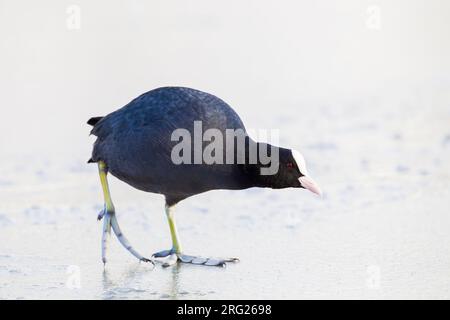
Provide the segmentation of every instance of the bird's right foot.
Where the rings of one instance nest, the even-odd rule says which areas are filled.
[[[240,260],[237,258],[209,258],[198,256],[194,256],[188,255],[181,253],[177,253],[175,249],[171,248],[173,249],[160,251],[152,255],[152,258],[160,259],[161,258],[166,258],[162,260],[154,260],[162,262],[162,267],[168,267],[176,264],[177,262],[190,264],[210,266],[218,266],[222,267],[226,266],[226,262],[237,262]]]

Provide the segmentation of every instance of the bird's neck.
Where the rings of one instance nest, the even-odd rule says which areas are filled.
[[[257,150],[256,154],[250,154],[252,149],[247,150],[246,159],[247,161],[244,169],[245,171],[245,176],[249,185],[253,187],[269,187],[274,188],[278,179],[279,159],[279,152],[280,148],[266,143],[256,143],[253,150]]]

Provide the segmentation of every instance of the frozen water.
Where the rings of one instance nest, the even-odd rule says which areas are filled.
[[[2,88],[0,126],[0,299],[95,299],[368,298],[450,298],[448,270],[450,265],[450,78],[449,11],[438,7],[450,5],[430,0],[424,9],[418,1],[409,1],[406,7],[382,4],[383,22],[380,31],[365,28],[365,7],[355,0],[333,8],[325,0],[301,7],[292,2],[283,7],[228,1],[222,5],[200,1],[199,5],[165,3],[155,7],[136,1],[126,5],[116,1],[81,3],[82,21],[80,30],[67,30],[65,7],[55,0],[51,6],[3,0],[0,6],[0,84]],[[221,257],[238,256],[242,262],[222,268],[182,265],[166,269],[136,262],[113,237],[109,262],[105,271],[100,256],[101,223],[95,220],[103,202],[95,165],[87,165],[93,137],[88,138],[87,118],[112,111],[148,89],[168,84],[190,86],[217,94],[235,108],[249,128],[280,128],[281,144],[302,150],[312,177],[319,182],[325,194],[322,200],[303,190],[276,190],[216,191],[198,195],[179,204],[176,212],[181,238],[187,254]],[[171,245],[162,196],[140,192],[112,178],[111,189],[121,227],[136,249],[148,256]],[[430,22],[419,26],[417,20]]]

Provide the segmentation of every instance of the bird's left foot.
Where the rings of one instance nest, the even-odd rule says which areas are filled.
[[[225,267],[227,262],[237,262],[240,260],[237,258],[210,258],[198,256],[194,256],[188,255],[181,253],[177,253],[175,249],[168,250],[164,250],[156,253],[151,256],[156,259],[161,258],[166,258],[162,260],[154,260],[161,262],[163,267],[168,267],[174,265],[178,262],[199,265],[212,266],[216,266]]]
[[[107,209],[106,204],[104,208],[98,215],[98,220],[104,219],[103,224],[102,249],[102,260],[105,265],[107,261],[106,256],[111,230],[112,229],[119,241],[132,255],[136,257],[139,261],[153,264],[154,266],[154,262],[150,259],[148,259],[140,254],[133,248],[128,240],[124,235],[119,226],[116,216],[115,211]]]

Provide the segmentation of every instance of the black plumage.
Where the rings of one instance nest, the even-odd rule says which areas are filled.
[[[210,94],[189,88],[177,87],[165,87],[150,91],[138,97],[122,108],[104,117],[93,117],[87,122],[94,127],[91,133],[97,136],[90,162],[97,162],[106,205],[98,217],[104,219],[102,243],[102,259],[105,264],[108,238],[111,228],[124,247],[141,261],[152,261],[139,254],[131,245],[119,228],[106,177],[108,172],[137,189],[164,195],[166,199],[165,209],[172,237],[172,248],[154,254],[153,258],[170,258],[164,265],[168,266],[179,261],[188,263],[218,266],[237,260],[235,258],[221,259],[207,258],[185,255],[182,250],[173,215],[173,208],[176,203],[193,195],[216,189],[228,189],[235,190],[253,187],[288,188],[288,187],[305,188],[320,195],[320,188],[307,174],[304,158],[299,152],[253,141],[247,134],[244,124],[234,110],[222,100]],[[174,161],[173,153],[180,141],[172,135],[178,129],[182,129],[189,140],[183,145],[189,148],[180,148],[189,161],[181,163]],[[213,142],[215,147],[208,150],[217,157],[206,159],[203,156]],[[268,175],[261,173],[268,167],[277,169]],[[203,136],[209,131],[214,132],[208,139]]]
[[[179,142],[171,141],[171,134],[175,129],[184,128],[193,134],[194,121],[202,121],[203,131],[210,128],[219,129],[226,136],[225,129],[242,129],[245,133],[245,126],[235,111],[225,102],[213,95],[193,89],[181,87],[163,87],[148,92],[138,97],[122,108],[104,117],[96,117],[88,120],[94,127],[91,133],[97,137],[92,155],[91,162],[105,161],[109,172],[121,180],[140,190],[166,195],[167,203],[173,204],[190,196],[214,189],[243,189],[251,187],[270,187],[274,188],[293,187],[301,187],[298,181],[299,171],[294,174],[289,170],[280,170],[275,176],[261,176],[259,172],[260,164],[174,164],[171,160],[171,150]],[[280,163],[295,163],[290,150],[274,147],[280,154]],[[246,152],[243,156],[248,160],[249,144],[258,144],[246,135]],[[209,142],[202,142],[204,147]],[[226,146],[224,142],[224,155]]]

